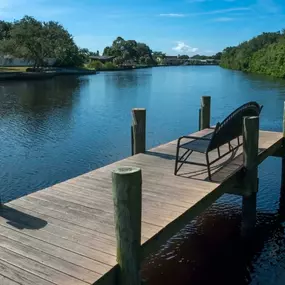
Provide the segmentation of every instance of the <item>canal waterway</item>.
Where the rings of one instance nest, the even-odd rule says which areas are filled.
[[[252,100],[264,105],[261,115],[261,129],[281,131],[282,127],[283,103],[285,99],[285,80],[247,74],[223,69],[217,66],[182,66],[180,67],[166,67],[102,73],[88,76],[64,76],[40,81],[10,81],[0,82],[0,193],[2,201],[8,201],[95,169],[130,155],[130,138],[131,108],[144,106],[147,110],[147,144],[148,148],[173,139],[181,135],[193,132],[198,129],[198,111],[201,95],[212,95],[212,124],[221,120],[239,105]],[[179,285],[198,284],[285,284],[285,214],[283,196],[280,200],[280,158],[269,158],[259,168],[260,183],[258,197],[258,220],[256,233],[252,240],[242,240],[239,235],[241,212],[241,199],[234,196],[225,195],[206,212],[190,224],[144,263],[142,275],[149,284],[175,284]]]

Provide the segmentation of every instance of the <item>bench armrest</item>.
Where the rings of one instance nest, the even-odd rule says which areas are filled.
[[[182,136],[181,138],[180,136],[177,142],[177,146],[178,148],[180,147],[180,143],[182,139],[187,139],[202,140],[209,141],[212,139],[210,138],[201,137],[193,136]]]
[[[205,140],[209,141],[212,139],[210,138],[201,137],[193,136],[183,136],[179,138],[181,139],[186,138],[200,140]]]

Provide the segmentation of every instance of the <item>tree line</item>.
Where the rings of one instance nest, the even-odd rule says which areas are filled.
[[[144,43],[137,42],[134,40],[126,40],[121,37],[118,37],[113,41],[112,46],[106,46],[103,52],[103,55],[110,56],[115,56],[114,63],[118,65],[125,63],[136,63],[144,65],[155,65],[156,63],[153,56],[152,51],[149,46]]]
[[[284,29],[283,31],[264,33],[255,37],[248,41],[242,43],[237,46],[233,47],[227,47],[222,53],[220,65],[223,67],[248,72],[264,74],[284,78],[285,76],[285,34]]]
[[[33,61],[35,66],[36,67],[45,65],[45,59],[50,58],[56,59],[56,65],[69,67],[72,66],[80,66],[84,63],[86,55],[74,42],[73,38],[63,26],[54,21],[44,22],[39,21],[34,18],[26,15],[25,17],[18,21],[10,22],[0,21],[0,51],[2,55],[10,55],[19,58],[23,58],[29,61]]]
[[[0,21],[0,55],[7,55],[25,59],[34,62],[35,67],[45,66],[46,62],[44,61],[48,58],[56,59],[55,66],[62,66],[66,67],[81,66],[89,62],[90,56],[99,56],[99,51],[95,52],[90,51],[86,48],[79,48],[75,43],[72,36],[62,25],[57,22],[52,21],[44,22],[39,21],[30,16],[26,16],[19,20],[12,22]],[[114,64],[118,65],[135,62],[136,64],[149,65],[155,65],[154,55],[163,55],[161,52],[153,53],[149,46],[144,43],[137,42],[133,40],[125,40],[121,37],[117,37],[111,46],[106,47],[103,52],[104,56],[115,56]]]
[[[99,51],[94,52],[90,51],[86,48],[80,48],[76,45],[72,36],[62,25],[54,21],[50,21],[46,22],[37,20],[30,16],[26,16],[21,19],[11,22],[0,20],[0,56],[6,55],[24,59],[34,63],[35,68],[47,65],[47,59],[51,58],[56,60],[54,66],[65,67],[80,67],[86,65],[92,68],[102,67],[102,62],[90,62],[90,56],[99,56]],[[148,45],[134,40],[126,40],[121,37],[117,37],[110,46],[104,47],[103,56],[114,56],[113,63],[109,62],[107,68],[110,68],[123,65],[140,65],[153,66],[159,64],[163,64],[166,54],[159,51],[152,51]],[[194,55],[192,58],[187,55],[178,55],[178,58],[186,60],[191,59],[201,59],[214,58],[219,59],[220,53],[213,57],[209,57],[201,55]]]

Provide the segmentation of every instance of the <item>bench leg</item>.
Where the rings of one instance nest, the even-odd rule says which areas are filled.
[[[207,151],[206,156],[207,167],[209,180],[212,181],[211,173],[210,169],[210,165],[208,152]]]
[[[230,142],[228,143],[229,151],[231,151],[231,143]]]
[[[175,166],[174,175],[177,175],[177,170],[178,172],[177,168],[178,164],[179,150],[179,145],[177,145],[176,155]]]
[[[217,150],[219,158],[220,156],[220,148],[218,146]]]
[[[176,152],[176,156],[175,167],[174,175],[177,175],[177,173],[180,169],[184,163],[185,162],[186,162],[189,157],[193,152],[192,150],[188,150],[182,155],[180,159],[179,158],[179,147],[178,147]],[[181,163],[179,167],[178,165],[179,161]]]

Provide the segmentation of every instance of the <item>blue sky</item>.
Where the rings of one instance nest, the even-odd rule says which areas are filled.
[[[19,19],[25,15],[33,16],[41,20],[56,20],[66,27],[80,47],[86,47],[92,50],[101,52],[105,46],[110,45],[117,36],[121,36],[126,39],[132,39],[147,43],[154,50],[162,51],[168,54],[212,54],[222,50],[228,46],[235,45],[265,31],[276,31],[285,28],[285,0],[56,0],[0,0],[0,19],[9,20]]]

